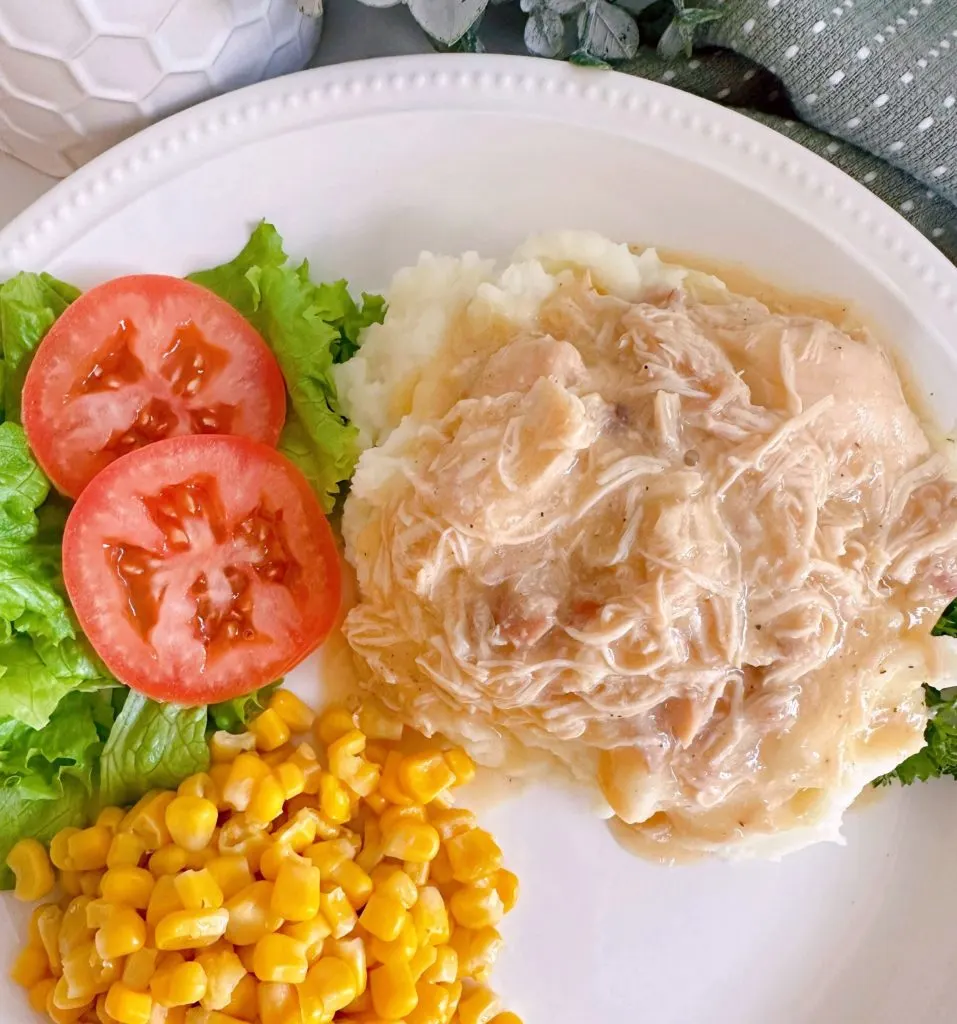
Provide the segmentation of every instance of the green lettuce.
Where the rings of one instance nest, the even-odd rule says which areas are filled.
[[[276,682],[249,694],[209,706],[209,731],[222,730],[234,733],[243,732],[251,719],[265,709],[270,697],[280,684]]]
[[[188,775],[206,770],[209,765],[209,753],[206,741],[207,711],[205,706],[187,708],[154,702],[138,693],[130,692],[113,726],[103,751],[100,764],[100,800],[103,805],[123,805],[134,801],[150,789],[174,788]]]
[[[80,294],[79,290],[46,274],[21,273],[0,285],[0,347],[3,357],[3,409],[6,419],[19,422],[20,403],[23,382],[34,352],[53,323]]]
[[[238,256],[226,264],[190,275],[191,280],[211,290],[229,302],[257,328],[274,352],[287,384],[291,406],[278,448],[300,468],[319,496],[327,511],[333,507],[341,483],[351,477],[358,454],[356,429],[347,423],[339,404],[331,367],[351,357],[358,347],[360,332],[372,323],[381,322],[386,309],[382,297],[363,294],[361,306],[351,296],[345,281],[317,285],[310,280],[308,262],[291,265],[275,227],[262,221]]]

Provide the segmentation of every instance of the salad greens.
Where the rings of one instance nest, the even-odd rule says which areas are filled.
[[[291,407],[278,448],[301,469],[319,495],[327,512],[332,509],[341,483],[351,477],[358,454],[356,429],[347,422],[339,406],[331,367],[350,358],[357,349],[360,330],[384,318],[385,306],[383,298],[363,293],[361,307],[353,300],[344,279],[330,284],[315,284],[310,280],[308,261],[291,265],[277,230],[264,221],[257,226],[246,246],[234,260],[215,268],[190,275],[189,279],[211,290],[239,310],[259,331],[275,354],[287,384]]]
[[[933,717],[929,720],[924,733],[925,747],[905,760],[892,772],[880,777],[873,782],[875,786],[887,785],[896,780],[905,785],[949,775],[957,780],[957,686],[940,691],[925,684],[925,702],[933,711]],[[935,626],[934,635],[943,635],[937,632],[939,626]]]
[[[19,419],[21,389],[32,356],[48,329],[81,292],[47,274],[21,273],[0,285],[0,701],[0,888],[13,883],[4,861],[14,841],[30,835],[45,840],[67,825],[84,823],[99,806],[132,802],[150,788],[173,787],[184,777],[208,767],[207,734],[217,728],[237,732],[263,707],[273,687],[210,707],[187,708],[160,704],[128,690],[111,677],[78,629],[62,583],[60,546],[69,503],[54,493],[30,450]],[[353,300],[344,281],[318,285],[310,280],[308,264],[290,265],[275,227],[261,222],[236,260],[191,277],[230,302],[257,327],[276,355],[290,392],[290,412],[280,447],[304,471],[328,510],[341,483],[351,476],[357,454],[354,429],[345,421],[338,404],[330,367],[355,353],[361,329],[384,318],[383,299],[363,294],[360,306]]]

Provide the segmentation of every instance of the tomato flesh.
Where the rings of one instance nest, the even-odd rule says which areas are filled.
[[[32,448],[46,473],[61,492],[75,497],[100,470],[120,456],[163,438],[188,434],[240,434],[274,446],[285,419],[285,387],[279,366],[261,337],[239,313],[208,290],[184,280],[156,275],[136,275],[113,280],[84,293],[55,324],[39,347],[24,384],[22,419]]]
[[[81,626],[107,667],[124,683],[156,699],[192,704],[226,699],[267,684],[293,667],[325,638],[334,623],[340,600],[340,567],[332,532],[313,492],[299,471],[273,449],[237,436],[209,435],[168,439],[135,451],[114,462],[86,487],[70,513],[63,541],[64,580]]]

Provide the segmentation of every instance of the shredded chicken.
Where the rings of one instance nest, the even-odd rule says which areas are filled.
[[[449,352],[469,355],[441,363],[442,380],[422,378],[411,412],[381,446],[364,453],[345,512],[345,534],[362,596],[343,627],[380,697],[419,727],[461,738],[484,760],[499,764],[538,748],[603,790],[620,837],[637,850],[667,859],[748,849],[750,842],[810,828],[845,808],[868,780],[920,747],[925,717],[920,683],[941,675],[930,627],[957,588],[957,489],[910,408],[889,357],[862,330],[849,334],[823,319],[771,313],[763,304],[711,284],[648,289],[634,301],[608,294],[583,273],[566,273],[530,323],[460,318],[448,337]]]

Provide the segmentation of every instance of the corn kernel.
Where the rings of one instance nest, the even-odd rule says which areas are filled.
[[[260,981],[299,984],[305,980],[308,968],[305,945],[286,935],[278,933],[266,935],[256,943],[253,959],[254,972]]]
[[[130,906],[143,911],[148,907],[155,883],[153,875],[144,868],[126,866],[108,869],[102,876],[101,891],[103,899],[109,903]]]
[[[45,1013],[48,1003],[52,1001],[52,995],[55,989],[56,983],[56,979],[52,978],[46,978],[32,986],[29,990],[28,995],[28,1001],[32,1009],[38,1013]]]
[[[149,987],[154,1000],[161,1006],[168,1008],[191,1005],[200,1001],[207,992],[207,979],[204,967],[198,961],[182,962],[172,963],[159,969],[150,981]]]
[[[448,1012],[450,1001],[450,995],[446,990],[437,985],[426,983],[421,983],[416,986],[418,1000],[417,1005],[411,1013],[407,1015],[406,1024],[443,1024],[448,1018]]]
[[[292,985],[279,983],[264,983],[259,985],[258,992],[258,1007],[261,1024],[304,1024],[300,1013],[299,998],[296,988]]]
[[[80,871],[99,870],[106,867],[107,858],[113,838],[111,830],[103,826],[94,825],[70,836],[67,842],[67,849],[72,869]]]
[[[384,856],[382,845],[382,834],[378,821],[371,819],[365,823],[363,843],[361,849],[355,858],[358,866],[371,875],[373,871],[380,863]]]
[[[440,837],[435,828],[428,824],[409,819],[402,819],[390,829],[383,831],[383,851],[385,856],[413,862],[430,861],[435,857],[440,847]]]
[[[301,863],[308,863],[307,859],[298,855],[288,847],[275,843],[265,849],[261,858],[259,872],[264,879],[275,882],[283,863],[290,861]]]
[[[245,857],[238,855],[221,855],[212,858],[206,865],[206,869],[215,881],[223,895],[224,901],[228,901],[235,895],[254,881],[248,862]]]
[[[418,889],[408,873],[394,865],[381,864],[374,870],[372,878],[377,893],[394,897],[407,911],[415,904],[418,898]]]
[[[297,696],[288,690],[280,689],[275,691],[269,701],[268,708],[276,713],[292,732],[298,733],[305,732],[311,729],[316,717],[314,712]]]
[[[395,897],[374,892],[370,897],[359,918],[359,923],[371,934],[387,942],[397,938],[408,916],[407,910]]]
[[[402,821],[416,821],[422,823],[427,821],[426,808],[419,803],[406,806],[390,806],[379,816],[379,824],[384,834],[398,826]]]
[[[333,744],[341,737],[351,732],[355,729],[353,714],[345,708],[340,706],[333,706],[322,712],[314,725],[314,731],[318,740],[327,747]]]
[[[290,728],[275,710],[268,707],[249,724],[249,732],[255,737],[257,750],[266,752],[273,751],[281,747],[289,741],[291,733]]]
[[[485,971],[490,970],[494,964],[503,946],[503,941],[499,933],[493,928],[484,928],[477,932],[464,928],[456,928],[452,935],[449,944],[456,952],[458,959],[458,979],[473,978]]]
[[[361,756],[366,747],[366,737],[361,731],[353,729],[338,738],[328,748],[327,755],[331,774],[348,785],[357,795],[365,797],[372,793],[379,784],[380,774],[379,766],[372,764]]]
[[[83,894],[80,872],[69,870],[64,870],[60,872],[60,886],[64,894],[71,897]]]
[[[319,781],[322,771],[314,748],[309,743],[302,743],[294,751],[289,760],[293,764],[300,768],[304,777],[304,793],[312,795],[317,794]]]
[[[383,796],[381,792],[375,791],[364,798],[367,805],[372,812],[377,815],[381,815],[390,805],[388,800]]]
[[[336,957],[323,957],[309,970],[306,981],[300,989],[300,1003],[304,1015],[332,1015],[350,1004],[358,993],[356,981],[353,970],[346,962]]]
[[[213,944],[225,933],[230,915],[225,908],[187,911],[186,910],[173,912],[160,920],[155,927],[155,945],[158,950],[177,950],[203,948]]]
[[[340,939],[329,942],[327,951],[329,955],[337,957],[350,966],[355,980],[357,995],[361,996],[366,991],[368,974],[366,949],[363,939],[359,937],[349,939]]]
[[[224,799],[223,793],[231,772],[232,762],[218,762],[214,761],[210,766],[208,773],[216,795],[217,809],[221,812],[231,809]]]
[[[147,852],[152,852],[169,843],[170,835],[165,823],[165,810],[175,797],[175,793],[168,791],[153,791],[148,793],[129,811],[120,827],[122,831],[131,831],[143,839]]]
[[[403,864],[403,870],[417,887],[421,888],[428,884],[431,870],[431,862],[420,862],[420,863],[405,861]]]
[[[448,945],[435,946],[436,957],[435,962],[422,974],[422,980],[431,983],[452,983],[456,981],[458,976],[458,957],[456,951]]]
[[[97,953],[106,961],[129,955],[144,947],[146,940],[146,924],[142,917],[130,906],[115,906],[112,913],[96,932],[95,945]]]
[[[357,910],[365,905],[373,889],[372,878],[352,860],[344,860],[328,877],[345,891],[350,902]]]
[[[450,899],[449,908],[457,924],[470,929],[477,930],[487,927],[494,927],[501,921],[505,911],[502,900],[495,888],[467,885],[456,891]]]
[[[255,737],[250,733],[232,734],[224,730],[218,730],[212,734],[209,740],[209,746],[211,758],[214,764],[230,764],[242,753],[248,753],[255,750]]]
[[[328,820],[336,824],[343,824],[350,819],[351,813],[349,794],[341,782],[329,773],[321,773],[319,789],[319,805],[322,812]]]
[[[396,1020],[407,1016],[417,1005],[418,997],[408,964],[397,962],[389,964],[384,964],[370,972],[369,981],[373,1005],[376,1013],[387,1019]]]
[[[274,885],[268,881],[256,881],[233,896],[225,906],[228,913],[228,923],[225,933],[226,940],[238,946],[252,945],[268,934],[277,930],[283,923],[282,919],[272,911],[271,904]]]
[[[210,845],[198,851],[186,851],[186,867],[190,870],[199,870],[206,866],[208,862],[216,857],[218,853],[218,837],[215,830]]]
[[[320,895],[320,910],[330,926],[333,938],[338,939],[343,938],[353,930],[357,921],[357,916],[344,891],[341,887],[336,887]]]
[[[403,725],[401,721],[389,712],[376,700],[369,698],[364,701],[357,714],[357,726],[369,739],[397,741],[402,739]]]
[[[185,871],[174,877],[174,883],[177,894],[185,910],[193,910],[214,909],[222,907],[224,900],[222,891],[210,871],[206,868]]]
[[[485,830],[473,829],[449,839],[445,844],[455,881],[466,883],[474,882],[499,870],[502,866],[502,853],[496,842]]]
[[[437,888],[429,886],[420,890],[416,904],[411,909],[412,918],[419,941],[433,945],[439,945],[447,943],[450,937],[450,927],[446,905],[440,892]]]
[[[149,927],[154,927],[164,917],[173,912],[184,909],[176,891],[174,880],[172,876],[157,877],[146,913],[146,921]]]
[[[298,863],[287,859],[279,869],[271,899],[271,910],[288,921],[304,921],[314,917],[319,913],[321,877],[319,869],[305,861]]]
[[[304,793],[305,788],[305,776],[303,770],[296,764],[288,760],[275,766],[273,771],[287,802]]]
[[[453,748],[444,752],[445,761],[454,774],[456,779],[454,785],[458,786],[467,784],[474,780],[476,769],[475,763],[467,753],[460,748]]]
[[[144,947],[128,956],[123,965],[122,976],[121,980],[128,988],[139,991],[146,991],[156,970],[159,954],[155,949]]]
[[[187,795],[177,795],[168,805],[165,812],[165,824],[174,843],[186,850],[193,852],[201,850],[209,844],[217,824],[218,814],[217,803],[201,796]]]
[[[255,976],[250,973],[245,973],[234,989],[230,1001],[224,1009],[224,1012],[247,1022],[254,1022],[259,1015],[258,1002],[258,990],[259,984]]]
[[[243,813],[233,814],[220,830],[217,845],[218,852],[222,855],[240,855],[247,859],[251,871],[257,871],[262,854],[270,844],[270,838],[261,826],[251,824]]]
[[[436,828],[444,842],[463,833],[478,827],[478,820],[472,811],[462,808],[436,808],[430,809],[429,820]]]
[[[41,943],[47,955],[51,974],[55,977],[59,977],[62,972],[62,959],[59,949],[59,937],[62,926],[64,915],[62,910],[54,904],[48,904],[38,909],[35,920]]]
[[[354,854],[352,847],[348,842],[342,839],[334,839],[311,844],[303,851],[303,855],[315,866],[319,869],[324,878],[330,878],[335,870],[344,862],[353,858]]]
[[[443,986],[449,994],[450,999],[447,1022],[452,1020],[458,1008],[463,992],[463,983],[460,981],[456,981]]]
[[[296,853],[302,854],[308,847],[314,843],[316,836],[317,822],[315,813],[308,808],[297,812],[283,825],[273,833],[272,838],[276,844],[289,849]]]
[[[433,966],[437,958],[437,953],[435,947],[428,945],[420,945],[409,960],[410,969],[417,984],[424,973]]]
[[[423,752],[403,757],[398,766],[398,778],[402,789],[422,804],[428,804],[440,794],[457,783],[457,776],[442,754],[438,752]]]
[[[112,838],[106,861],[106,865],[108,869],[123,867],[138,867],[146,852],[145,843],[141,837],[131,832],[117,832]]]
[[[50,965],[45,949],[40,945],[28,945],[21,950],[10,971],[10,978],[17,984],[24,988],[29,989],[50,975]]]
[[[387,963],[398,961],[409,963],[418,949],[418,939],[416,931],[411,919],[407,915],[398,936],[393,941],[386,941],[374,936],[370,937],[369,948],[369,955],[382,963]]]
[[[120,1024],[149,1024],[153,1006],[152,997],[148,994],[134,991],[130,989],[121,982],[116,982],[111,985],[106,995],[105,1006],[106,1012]]]
[[[478,886],[484,886],[489,885],[493,886],[502,901],[504,913],[509,913],[515,906],[518,900],[519,884],[517,876],[513,873],[505,869],[500,870],[473,883]]]
[[[13,846],[8,854],[6,862],[15,877],[14,896],[21,901],[33,902],[43,898],[51,892],[55,883],[53,868],[46,850],[36,839],[22,839]]]
[[[282,813],[285,798],[281,784],[274,774],[270,774],[259,779],[255,784],[246,812],[247,819],[252,824],[268,825]]]
[[[489,1024],[523,1024],[522,1019],[515,1014],[507,1011],[498,1014],[492,1018]]]
[[[414,798],[403,790],[399,775],[399,770],[403,759],[401,754],[397,751],[390,751],[387,755],[385,763],[382,767],[378,791],[386,800],[397,806],[410,806],[415,803]]]
[[[71,994],[71,987],[65,976],[58,979],[54,988],[51,1002],[56,1009],[64,1011],[78,1010],[82,1012],[92,1000],[96,994],[92,989],[88,990],[79,986],[74,986],[74,991],[79,994]]]
[[[495,994],[485,987],[479,987],[461,998],[458,1008],[458,1017],[461,1024],[488,1024],[496,1013],[499,1005],[499,999]]]
[[[149,871],[155,876],[174,875],[185,869],[187,865],[188,855],[186,850],[174,844],[168,844],[155,851],[150,857],[148,863]]]
[[[81,894],[96,898],[100,893],[100,886],[102,874],[98,871],[87,871],[79,873],[79,877]]]
[[[326,940],[331,934],[331,929],[328,923],[322,915],[319,914],[307,921],[284,924],[280,930],[283,934],[300,942],[305,946],[307,962],[311,965],[322,955]]]
[[[245,812],[249,805],[257,782],[271,774],[271,770],[256,754],[243,752],[238,754],[231,764],[230,771],[222,790],[223,799],[227,806],[237,811]]]
[[[50,842],[49,853],[51,861],[55,867],[62,871],[71,870],[76,870],[68,851],[68,844],[72,836],[80,833],[80,828],[68,827],[59,831]]]
[[[226,947],[207,951],[197,956],[196,962],[202,966],[206,975],[206,992],[200,999],[201,1005],[207,1010],[225,1010],[232,999],[235,988],[246,975],[246,969],[233,949]]]

